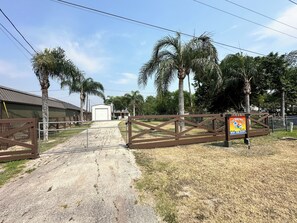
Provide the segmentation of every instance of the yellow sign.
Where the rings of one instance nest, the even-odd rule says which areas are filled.
[[[244,116],[232,116],[229,118],[230,130],[230,135],[235,135],[244,134],[248,133],[246,131],[246,117]]]

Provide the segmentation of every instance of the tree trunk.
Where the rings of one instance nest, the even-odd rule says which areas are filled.
[[[250,113],[250,95],[249,94],[245,94],[245,111],[246,113]]]
[[[80,121],[83,121],[84,119],[83,113],[84,101],[84,97],[82,93],[81,92],[80,99]]]
[[[190,80],[190,76],[188,73],[187,77],[188,75],[188,86],[189,90],[190,104],[190,110],[192,114],[193,112],[193,107],[192,96],[191,91]]]
[[[184,115],[184,99],[183,84],[183,79],[180,78],[179,81],[179,115]]]
[[[245,95],[245,111],[246,113],[250,113],[250,100],[251,88],[250,81],[247,79],[245,79],[244,82],[244,87],[243,91]]]
[[[184,99],[183,84],[183,79],[181,78],[179,78],[179,115],[184,115]],[[184,130],[185,124],[183,120],[185,118],[182,118],[182,121],[180,123],[180,131],[183,131]]]
[[[43,139],[44,141],[48,141],[48,129],[49,123],[48,125],[49,120],[49,116],[48,101],[48,89],[46,88],[42,88],[42,112],[43,128]]]
[[[135,107],[135,100],[133,103],[133,116],[137,115],[135,113],[136,108]]]
[[[281,115],[283,122],[283,126],[285,126],[285,92],[284,89],[281,93]]]
[[[88,95],[87,93],[86,100],[86,110],[85,108],[86,112],[90,111],[88,109]]]

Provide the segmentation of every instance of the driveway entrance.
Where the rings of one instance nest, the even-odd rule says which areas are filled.
[[[85,139],[85,132],[82,133],[72,138],[66,142],[42,154],[40,159],[28,161],[28,163],[34,171],[0,188],[0,222],[34,222],[38,223],[43,222],[109,222],[113,223],[122,222],[144,222],[146,223],[158,221],[152,207],[140,204],[137,198],[137,194],[133,186],[133,181],[140,176],[140,172],[135,163],[134,157],[132,153],[124,147],[124,142],[119,131],[116,127],[119,121],[97,122],[89,129],[89,147],[79,146]]]

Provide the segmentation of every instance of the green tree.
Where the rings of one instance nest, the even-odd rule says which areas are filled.
[[[207,75],[195,75],[194,77],[194,81],[193,85],[195,90],[195,101],[194,99],[195,107],[195,112],[202,113],[204,113],[210,111],[217,111],[215,105],[213,108],[212,104],[214,100],[218,95],[223,88],[224,87],[223,85],[222,74],[218,73],[217,75],[216,70],[209,70]],[[221,105],[220,104],[219,108],[224,108],[225,106],[221,107]]]
[[[114,111],[119,111],[124,110],[128,108],[128,102],[127,98],[126,98],[123,96],[107,96],[107,98],[104,103],[107,104],[105,105],[113,104]]]
[[[62,81],[61,84],[62,87],[67,86],[69,87],[69,93],[79,93],[80,95],[80,120],[83,121],[84,119],[83,112],[83,108],[85,104],[86,96],[89,95],[94,95],[104,99],[104,89],[103,85],[99,82],[94,81],[92,78],[85,78],[84,73],[77,68],[76,67],[75,71],[71,77],[66,80]]]
[[[222,60],[221,64],[221,68],[223,75],[228,77],[225,83],[225,84],[233,86],[235,86],[239,84],[238,82],[243,82],[242,92],[243,92],[245,99],[245,112],[250,113],[250,96],[252,92],[251,89],[251,80],[257,76],[258,72],[257,68],[256,63],[253,57],[248,56],[244,56],[240,53],[236,53],[238,54],[232,54],[228,55]]]
[[[43,138],[46,142],[48,139],[48,123],[49,119],[48,96],[48,90],[50,86],[50,79],[55,79],[62,80],[71,74],[73,69],[73,65],[70,60],[67,60],[64,50],[59,47],[52,49],[45,49],[41,52],[37,52],[31,59],[33,69],[38,79],[39,83],[41,87],[42,97],[42,109],[43,131]]]
[[[141,106],[144,101],[143,97],[140,93],[139,91],[131,91],[131,92],[129,95],[128,93],[124,95],[128,100],[130,105],[132,105],[133,116],[137,115],[136,114],[136,108],[137,106],[139,112],[141,110]]]
[[[154,75],[155,79],[154,81],[157,92],[166,92],[169,86],[177,76],[179,82],[178,87],[179,92],[178,111],[180,115],[184,115],[184,78],[192,72],[203,75],[207,69],[217,69],[217,52],[214,46],[212,45],[210,37],[204,34],[199,37],[194,38],[184,45],[181,40],[180,34],[177,34],[176,37],[168,36],[158,41],[154,47],[152,56],[150,60],[142,66],[138,80],[138,84],[141,85],[146,86],[148,79]]]
[[[289,65],[287,60],[286,59],[285,55],[280,55],[277,53],[271,53],[266,56],[262,58],[261,65],[262,70],[269,76],[270,80],[270,90],[275,93],[278,94],[281,99],[281,107],[280,105],[281,110],[281,114],[284,119],[285,115],[285,95],[287,90],[289,90],[290,85],[288,77],[288,67]]]
[[[145,100],[143,106],[143,114],[146,115],[155,115],[157,114],[156,107],[157,100],[156,99],[154,96],[147,96]]]

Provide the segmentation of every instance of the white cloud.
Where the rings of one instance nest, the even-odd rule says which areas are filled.
[[[26,78],[30,76],[32,76],[33,72],[31,67],[29,67],[26,65],[22,65],[14,63],[8,62],[9,61],[0,60],[0,76],[12,79]]]
[[[237,29],[239,26],[237,25],[232,25],[232,26],[221,32],[220,35],[224,34],[233,30]]]
[[[138,76],[132,73],[122,73],[120,78],[119,79],[110,81],[112,83],[122,85],[130,84],[131,82],[135,82],[137,80]]]
[[[111,59],[103,54],[106,53],[101,49],[103,48],[100,42],[102,37],[103,33],[96,33],[88,37],[82,38],[78,38],[78,37],[66,32],[54,31],[50,31],[52,32],[46,31],[48,33],[41,32],[42,34],[41,36],[37,36],[37,38],[40,43],[38,46],[39,49],[50,48],[60,46],[66,51],[66,56],[74,62],[78,67],[80,69],[90,75],[104,71],[109,65]]]
[[[255,36],[257,42],[264,41],[269,41],[269,46],[274,45],[280,47],[285,47],[296,46],[297,38],[297,30],[295,29],[279,23],[280,22],[274,21],[266,25],[268,27],[272,29],[262,28],[252,33],[252,36]],[[297,27],[297,5],[294,5],[283,12],[276,18],[277,20],[290,25],[294,27]],[[295,36],[296,38],[288,36],[281,33],[286,33],[292,36]],[[278,30],[281,32],[272,31],[274,30]]]

